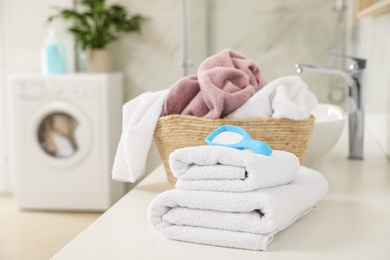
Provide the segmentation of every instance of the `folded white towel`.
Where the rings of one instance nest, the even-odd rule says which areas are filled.
[[[299,170],[299,160],[294,154],[283,151],[274,150],[270,156],[260,155],[248,150],[239,150],[232,148],[220,146],[197,146],[178,149],[171,154],[169,160],[171,171],[178,180],[176,184],[176,189],[195,190],[237,192],[251,191],[259,188],[263,188],[286,184],[291,182],[296,176]]]
[[[313,110],[318,102],[316,97],[308,88],[305,82],[299,76],[290,76],[278,78],[270,82],[240,107],[227,116],[226,118],[236,119],[247,118],[267,118],[271,117],[279,119],[284,118],[295,120],[301,120],[310,118],[312,109]]]
[[[328,190],[328,182],[320,173],[305,167],[300,167],[299,173],[294,181],[290,184],[250,192],[238,193],[202,191],[170,190],[159,195],[151,202],[148,212],[148,219],[151,226],[166,237],[177,240],[220,246],[257,250],[265,250],[275,234],[289,226],[302,216],[315,208],[318,202]]]
[[[147,92],[142,94],[126,103],[123,107],[123,111],[122,132],[115,157],[112,172],[112,176],[114,180],[126,182],[134,182],[144,174],[147,157],[152,141],[155,128],[158,120],[161,114],[163,103],[168,93],[169,89],[157,92]]]

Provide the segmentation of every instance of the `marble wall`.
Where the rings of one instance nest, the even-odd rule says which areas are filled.
[[[342,23],[337,24],[338,13],[334,10],[336,1],[322,0],[300,0],[278,1],[254,0],[190,0],[190,8],[198,10],[190,12],[191,30],[191,59],[195,62],[191,70],[195,73],[200,61],[204,58],[225,48],[231,48],[242,53],[258,63],[268,82],[278,77],[290,75],[297,75],[294,66],[297,62],[304,63],[329,65],[331,61],[329,53],[333,51],[340,52],[345,52],[345,22],[347,18],[348,6],[345,11]],[[328,76],[316,73],[308,73],[301,76],[307,82],[310,88],[317,96],[321,102],[328,102]],[[341,26],[342,37],[337,41],[338,49],[334,49],[336,26]],[[204,25],[203,35],[198,29]],[[208,27],[203,23],[208,20]],[[203,45],[208,45],[205,49]]]
[[[359,24],[359,38],[358,51],[360,55],[368,58],[365,84],[366,103],[366,116],[367,130],[371,131],[374,135],[383,149],[390,159],[390,36],[389,32],[390,24],[390,13],[376,17],[371,17],[360,19]]]
[[[146,1],[128,0],[121,0],[120,3],[126,6],[129,11],[133,13],[140,13],[148,19],[143,23],[142,33],[138,34],[129,34],[122,37],[121,40],[109,46],[113,50],[114,60],[114,69],[123,71],[125,75],[126,91],[126,101],[146,91],[155,91],[167,88],[182,76],[183,70],[180,64],[182,57],[182,33],[181,0],[150,0]]]
[[[336,1],[322,0],[300,0],[278,1],[254,0],[188,0],[189,38],[190,74],[194,74],[202,61],[207,57],[225,48],[231,48],[244,54],[258,63],[269,81],[281,76],[296,75],[294,65],[298,62],[329,65],[330,61],[329,53],[334,50],[334,36],[337,23],[337,13],[334,9]],[[145,91],[151,91],[166,88],[182,76],[183,71],[179,64],[183,59],[182,48],[182,0],[152,0],[146,1],[122,0],[121,3],[127,6],[130,11],[138,12],[148,17],[141,35],[130,34],[124,37],[110,47],[114,50],[115,68],[124,71],[126,76],[126,98],[129,99]],[[327,97],[328,76],[315,73],[301,75],[322,102],[329,101]],[[341,38],[339,42],[344,45],[345,39]]]

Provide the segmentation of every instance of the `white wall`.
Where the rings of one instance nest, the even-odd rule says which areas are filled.
[[[4,79],[4,43],[5,39],[4,34],[4,17],[3,0],[0,0],[0,123],[0,180],[0,193],[8,191],[7,184],[8,182],[6,178],[6,166],[5,147],[6,149],[5,142],[5,104],[6,98],[5,100]]]
[[[368,58],[366,77],[366,86],[365,90],[366,98],[366,121],[368,130],[373,133],[385,152],[390,156],[390,34],[389,30],[390,26],[390,13],[377,17],[372,17],[364,18],[359,21],[359,53]]]
[[[6,42],[5,41],[6,55],[6,73],[23,72],[41,72],[40,53],[44,43],[44,39],[48,36],[49,23],[47,23],[47,18],[56,12],[54,7],[71,7],[73,2],[72,0],[34,0],[34,2],[27,0],[4,0],[4,11]]]

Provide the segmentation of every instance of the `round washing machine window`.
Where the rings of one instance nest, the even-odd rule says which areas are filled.
[[[48,115],[42,120],[38,128],[38,140],[41,147],[44,152],[53,157],[60,158],[65,158],[73,156],[77,152],[78,148],[78,141],[76,138],[75,133],[79,124],[79,123],[72,115],[62,112],[56,112]]]
[[[77,165],[91,152],[92,138],[93,133],[89,121],[79,108],[69,102],[61,101],[52,101],[41,106],[31,118],[30,125],[27,130],[29,132],[28,139],[32,153],[45,163],[48,166],[60,170],[65,170]]]

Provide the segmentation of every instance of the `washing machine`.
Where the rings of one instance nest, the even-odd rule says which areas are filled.
[[[11,175],[16,177],[16,198],[19,207],[23,209],[99,211],[105,210],[123,195],[125,190],[123,183],[112,181],[111,174],[112,165],[121,130],[121,109],[123,102],[122,77],[121,73],[93,74],[81,73],[43,76],[39,74],[26,74],[12,75],[9,82],[11,97],[11,138],[10,165]]]

